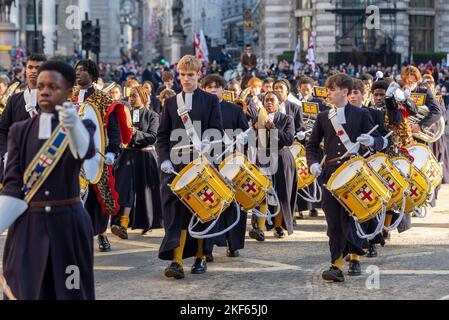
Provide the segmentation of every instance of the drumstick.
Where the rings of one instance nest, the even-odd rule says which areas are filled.
[[[17,300],[13,294],[9,286],[8,286],[6,281],[2,275],[0,275],[0,286],[3,290],[6,296],[9,300]]]
[[[223,153],[217,156],[216,156],[214,160],[219,159],[225,155],[236,143],[237,145],[238,140],[236,138],[235,141],[226,148]],[[251,127],[244,132],[246,134],[247,134],[252,130],[254,130]]]
[[[326,156],[325,154],[320,164],[321,169],[322,168],[324,164],[327,157],[327,153]]]
[[[383,137],[383,138],[388,139],[393,133],[393,131],[390,131],[388,134]],[[365,158],[372,152],[369,150],[362,156]]]
[[[360,142],[358,142],[354,144],[345,154],[340,157],[340,160],[346,158],[352,151],[353,150],[360,146]],[[367,134],[370,135],[380,126],[378,125],[377,125],[373,127]]]

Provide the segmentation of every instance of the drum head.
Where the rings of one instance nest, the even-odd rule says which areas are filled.
[[[220,171],[220,173],[228,179],[233,180],[239,172],[240,170],[240,166],[244,165],[245,161],[245,159],[243,155],[239,154],[235,154],[224,160],[223,166],[221,166]]]
[[[410,154],[414,159],[414,160],[413,164],[416,166],[418,170],[422,170],[423,167],[427,161],[430,157],[430,151],[427,146],[421,145],[416,145],[412,146],[407,148],[407,149]]]
[[[368,162],[375,171],[378,172],[381,168],[382,165],[386,163],[386,159],[385,155],[374,155],[367,160]]]
[[[96,129],[93,138],[96,150],[104,154],[105,148],[105,142],[103,126],[103,122],[100,114],[98,110],[94,107],[88,104],[83,104],[79,110],[80,114],[80,118],[83,120],[88,119],[94,122]],[[83,166],[84,175],[87,181],[92,184],[97,184],[101,178],[104,161],[103,157],[100,153],[96,152],[95,156],[92,158],[84,161]]]
[[[173,187],[174,191],[178,191],[185,187],[191,182],[195,179],[202,170],[204,165],[205,164],[201,162],[197,162],[193,164],[192,163],[190,168],[185,172],[182,175]]]
[[[410,163],[407,159],[403,158],[405,159],[397,159],[393,161],[393,162],[402,174],[405,177],[409,175],[410,169],[411,164]]]
[[[364,161],[362,160],[358,160],[351,163],[350,163],[337,175],[329,186],[329,190],[334,190],[338,189],[351,180],[356,174],[357,176],[357,170],[360,170],[364,165]]]

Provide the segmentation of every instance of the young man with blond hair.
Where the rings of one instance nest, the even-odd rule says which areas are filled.
[[[201,62],[193,56],[188,55],[179,60],[178,67],[182,88],[182,92],[176,96],[167,99],[163,108],[160,120],[160,124],[157,135],[156,149],[161,170],[161,197],[165,235],[159,251],[159,259],[173,261],[165,270],[165,277],[180,279],[184,278],[183,259],[194,256],[196,259],[190,271],[194,274],[200,274],[206,272],[206,264],[203,249],[203,241],[192,238],[187,231],[192,214],[189,210],[176,196],[169,187],[175,177],[174,172],[180,172],[188,163],[183,162],[178,164],[174,159],[175,153],[171,154],[172,148],[176,145],[184,145],[186,140],[190,142],[180,114],[183,115],[183,119],[188,115],[194,124],[195,132],[201,142],[200,149],[207,149],[211,147],[207,139],[201,140],[207,129],[216,129],[223,135],[221,111],[218,96],[199,90],[198,83],[201,73]],[[183,154],[193,160],[191,149],[183,149]],[[170,138],[174,130],[181,132],[183,137]]]

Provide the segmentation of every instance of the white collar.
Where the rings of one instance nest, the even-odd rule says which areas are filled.
[[[79,90],[78,99],[78,103],[80,104],[84,103],[85,99],[85,95],[86,95],[88,89],[81,89]]]
[[[345,107],[337,108],[336,109],[337,113],[338,121],[340,124],[346,124],[345,111],[346,105]]]
[[[52,133],[52,118],[54,117],[54,113],[42,113],[39,118],[39,128],[38,139],[42,140],[46,140],[49,139]]]
[[[192,111],[193,105],[193,93],[185,93],[185,108],[190,111],[191,109]]]
[[[280,104],[278,112],[283,113],[281,114],[286,114],[286,103],[285,101]]]
[[[268,115],[268,119],[269,118],[271,122],[274,122],[274,118],[276,113],[269,113]]]

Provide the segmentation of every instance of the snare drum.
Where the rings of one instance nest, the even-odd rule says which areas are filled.
[[[366,161],[374,171],[378,173],[383,180],[384,184],[388,187],[392,194],[389,204],[388,202],[387,210],[391,210],[401,208],[403,204],[404,199],[404,195],[410,187],[410,183],[408,181],[395,166],[391,160],[383,153],[378,153],[369,157]]]
[[[431,183],[432,189],[433,190],[441,184],[443,178],[442,169],[442,165],[438,161],[432,152],[429,147],[423,144],[416,144],[408,147],[407,146],[407,150],[414,159],[413,165],[425,175]]]
[[[298,190],[304,189],[312,184],[316,178],[316,177],[311,174],[308,167],[306,156],[306,152],[304,146],[299,143],[300,142],[295,142],[291,147],[290,145],[290,150],[293,156],[294,156],[297,174],[297,178],[298,182],[297,186]]]
[[[229,206],[235,198],[235,192],[225,181],[215,168],[211,165],[207,159],[203,157],[195,160],[185,167],[173,181],[170,188],[201,222],[204,223],[217,219]]]
[[[428,198],[428,196],[431,192],[432,186],[430,182],[424,174],[413,165],[411,163],[407,158],[403,157],[399,157],[391,159],[395,165],[400,171],[405,178],[409,180],[409,194],[406,199],[405,213],[412,213],[415,207],[421,207],[425,205]]]
[[[339,167],[331,176],[326,186],[329,191],[339,200],[349,213],[356,217],[357,221],[361,223],[368,221],[385,211],[385,208],[391,198],[391,191],[385,186],[372,169],[368,166],[363,157],[358,156],[352,158]]]
[[[231,182],[232,182],[236,192],[235,198],[239,205],[243,207],[246,212],[260,206],[265,199],[267,191],[271,186],[271,181],[261,173],[259,169],[255,165],[251,164],[243,154],[239,153],[236,153],[226,158],[219,166],[220,173]]]

